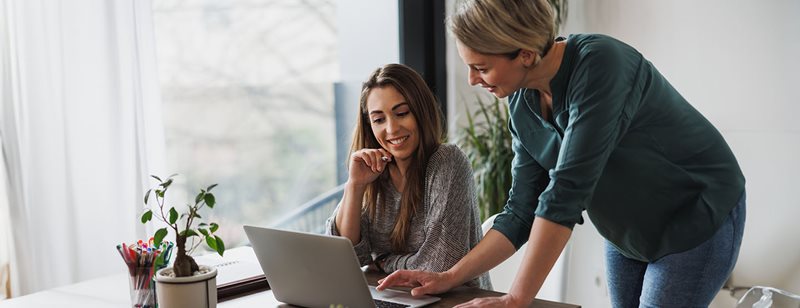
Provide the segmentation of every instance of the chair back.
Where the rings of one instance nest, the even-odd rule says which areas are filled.
[[[770,287],[754,286],[747,291],[737,304],[736,308],[800,308],[800,296],[786,291]]]

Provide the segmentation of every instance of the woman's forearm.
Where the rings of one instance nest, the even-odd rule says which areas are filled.
[[[365,190],[365,187],[354,185],[348,181],[345,186],[341,203],[335,218],[336,228],[340,235],[349,239],[354,246],[360,242],[360,235],[361,213],[362,201]]]
[[[516,250],[511,242],[501,232],[491,229],[484,237],[472,250],[450,269],[444,273],[449,276],[453,286],[460,285],[493,268],[514,254]]]
[[[540,217],[537,217],[534,221],[531,231],[527,248],[524,257],[509,294],[526,305],[530,304],[534,299],[543,284],[545,279],[560,255],[571,235],[572,230],[566,227]]]

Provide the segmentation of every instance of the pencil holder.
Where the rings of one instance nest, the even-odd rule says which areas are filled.
[[[154,245],[152,237],[149,242],[139,241],[130,245],[123,243],[117,246],[118,251],[128,267],[129,277],[129,285],[132,307],[137,308],[157,308],[156,283],[153,275],[159,270],[165,268],[169,263],[172,249],[175,245],[171,242],[162,242]]]
[[[154,264],[149,266],[134,266],[130,272],[129,283],[132,307],[137,308],[153,308],[157,307],[156,302],[155,285],[153,281],[153,274],[155,270]]]

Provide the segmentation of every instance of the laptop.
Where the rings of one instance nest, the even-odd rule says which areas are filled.
[[[437,301],[441,298],[430,296],[414,297],[408,292],[393,290],[379,291],[372,286],[368,286],[367,282],[351,243],[347,238],[341,237],[304,233],[244,225],[244,229],[276,299],[287,304],[309,307],[421,307]]]

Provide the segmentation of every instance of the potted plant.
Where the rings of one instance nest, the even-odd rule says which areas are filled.
[[[210,248],[222,256],[225,249],[224,243],[220,237],[214,234],[220,227],[215,223],[208,224],[198,221],[203,218],[198,214],[203,207],[213,208],[217,202],[211,191],[217,184],[211,185],[199,192],[196,196],[193,203],[187,203],[185,212],[179,214],[178,210],[172,206],[167,206],[165,198],[175,175],[170,176],[163,180],[157,176],[151,176],[158,181],[157,185],[147,191],[144,196],[144,203],[147,210],[140,216],[143,224],[149,222],[154,216],[168,226],[155,231],[154,243],[160,243],[168,235],[168,228],[173,230],[177,249],[173,265],[158,271],[155,276],[157,300],[158,306],[162,308],[177,308],[216,307],[217,300],[216,287],[217,268],[206,266],[199,266],[190,254],[203,242]],[[156,207],[152,209],[148,203],[151,195],[154,196]],[[187,248],[187,242],[191,237],[192,241]]]
[[[511,170],[511,162],[514,156],[511,146],[511,135],[504,123],[508,123],[508,111],[506,106],[495,97],[493,102],[488,104],[479,99],[476,104],[480,107],[473,116],[467,107],[467,113],[468,124],[460,134],[457,142],[467,155],[472,165],[477,188],[478,204],[481,214],[482,221],[501,211],[507,200],[512,181]],[[481,118],[480,122],[475,121],[477,117]]]

